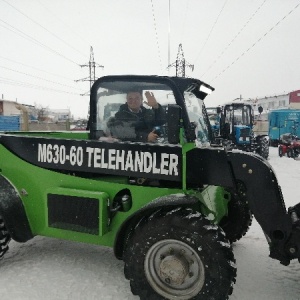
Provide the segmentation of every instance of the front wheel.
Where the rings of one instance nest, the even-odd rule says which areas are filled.
[[[168,212],[158,211],[149,217],[143,219],[138,225],[130,237],[123,257],[125,264],[125,277],[130,280],[132,292],[143,300],[175,299],[179,300],[196,299],[206,300],[211,299],[227,299],[232,292],[232,288],[236,275],[235,262],[232,249],[223,232],[218,226],[212,224],[199,213],[195,213],[189,209],[178,208]]]
[[[284,147],[280,146],[278,148],[278,153],[279,157],[282,157],[283,155],[283,148]]]

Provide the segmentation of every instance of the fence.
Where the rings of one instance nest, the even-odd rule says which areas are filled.
[[[0,116],[0,131],[19,131],[20,129],[20,116]]]

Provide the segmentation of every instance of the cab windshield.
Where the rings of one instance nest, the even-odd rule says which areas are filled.
[[[243,125],[250,126],[251,124],[251,115],[252,111],[251,110],[251,106],[242,104],[235,104],[231,105],[226,105],[225,108],[225,117],[227,122],[229,123],[233,123],[233,125]]]
[[[145,142],[144,140],[137,139],[137,133],[141,127],[139,121],[130,119],[130,122],[120,122],[118,118],[118,112],[127,110],[127,95],[132,91],[140,93],[143,110],[149,111],[146,115],[151,117],[155,112],[152,107],[147,104],[146,92],[154,95],[160,109],[164,110],[165,116],[165,120],[155,120],[158,124],[147,123],[148,130],[154,131],[160,136],[155,142],[162,143],[168,143],[168,131],[166,119],[168,111],[168,105],[178,104],[176,101],[173,89],[166,84],[155,82],[139,81],[115,80],[102,82],[97,91],[96,114],[97,118],[96,123],[96,130],[100,134],[96,137],[103,140],[112,139],[120,141]],[[189,120],[194,123],[197,144],[201,146],[209,145],[208,125],[206,121],[205,112],[203,101],[199,98],[192,91],[185,91],[184,96]],[[126,112],[128,116],[130,112]]]

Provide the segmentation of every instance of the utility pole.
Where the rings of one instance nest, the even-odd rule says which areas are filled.
[[[75,82],[82,81],[89,81],[90,83],[90,91],[80,95],[83,96],[90,95],[90,92],[93,84],[96,80],[95,70],[97,66],[98,67],[104,68],[105,67],[94,62],[94,55],[93,48],[91,45],[90,50],[90,59],[88,63],[83,65],[79,65],[82,67],[89,67],[89,77],[83,78],[84,79],[75,80]]]
[[[170,10],[171,12],[170,0],[169,1],[169,5],[168,20],[168,66],[170,66],[170,35],[171,31],[170,22]],[[170,68],[167,69],[170,70]],[[169,73],[168,75],[170,75]]]
[[[179,44],[178,53],[177,52],[177,57],[176,62],[168,66],[168,68],[176,66],[176,77],[185,77],[185,69],[186,67],[190,67],[193,72],[194,68],[194,65],[192,65],[187,62],[186,61],[184,57],[183,49],[182,48],[182,44]]]

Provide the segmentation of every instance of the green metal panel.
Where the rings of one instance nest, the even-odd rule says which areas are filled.
[[[218,224],[225,215],[227,215],[228,211],[228,203],[230,200],[230,193],[229,193],[221,187],[217,186],[208,186],[201,193],[202,197],[203,198],[199,200],[204,204],[202,207],[202,213],[207,216],[207,218],[213,222],[213,223]]]
[[[12,131],[8,133],[11,134],[23,136],[34,136],[51,138],[55,138],[62,139],[60,138],[71,139],[81,139],[83,140],[88,139],[88,132],[86,131],[39,131],[30,131],[26,132],[22,131],[15,132],[17,131],[12,132]]]
[[[100,244],[108,246],[113,246],[114,240],[117,232],[124,221],[135,211],[159,197],[171,194],[182,193],[182,189],[166,188],[161,188],[132,185],[127,184],[127,178],[119,177],[114,180],[112,176],[89,179],[74,176],[71,174],[64,174],[34,166],[22,160],[9,151],[0,144],[0,156],[6,158],[0,160],[0,172],[13,183],[23,202],[31,229],[34,235],[41,235],[95,244]],[[71,232],[67,230],[49,228],[47,216],[47,193],[55,191],[62,191],[71,195],[82,195],[95,197],[96,193],[103,204],[99,208],[105,210],[100,213],[103,217],[103,222],[107,219],[105,214],[106,209],[104,203],[107,196],[110,202],[119,191],[125,189],[129,189],[132,197],[132,206],[130,210],[126,212],[118,212],[112,220],[110,226],[106,228],[106,224],[100,225],[100,231],[104,236],[83,233]]]

